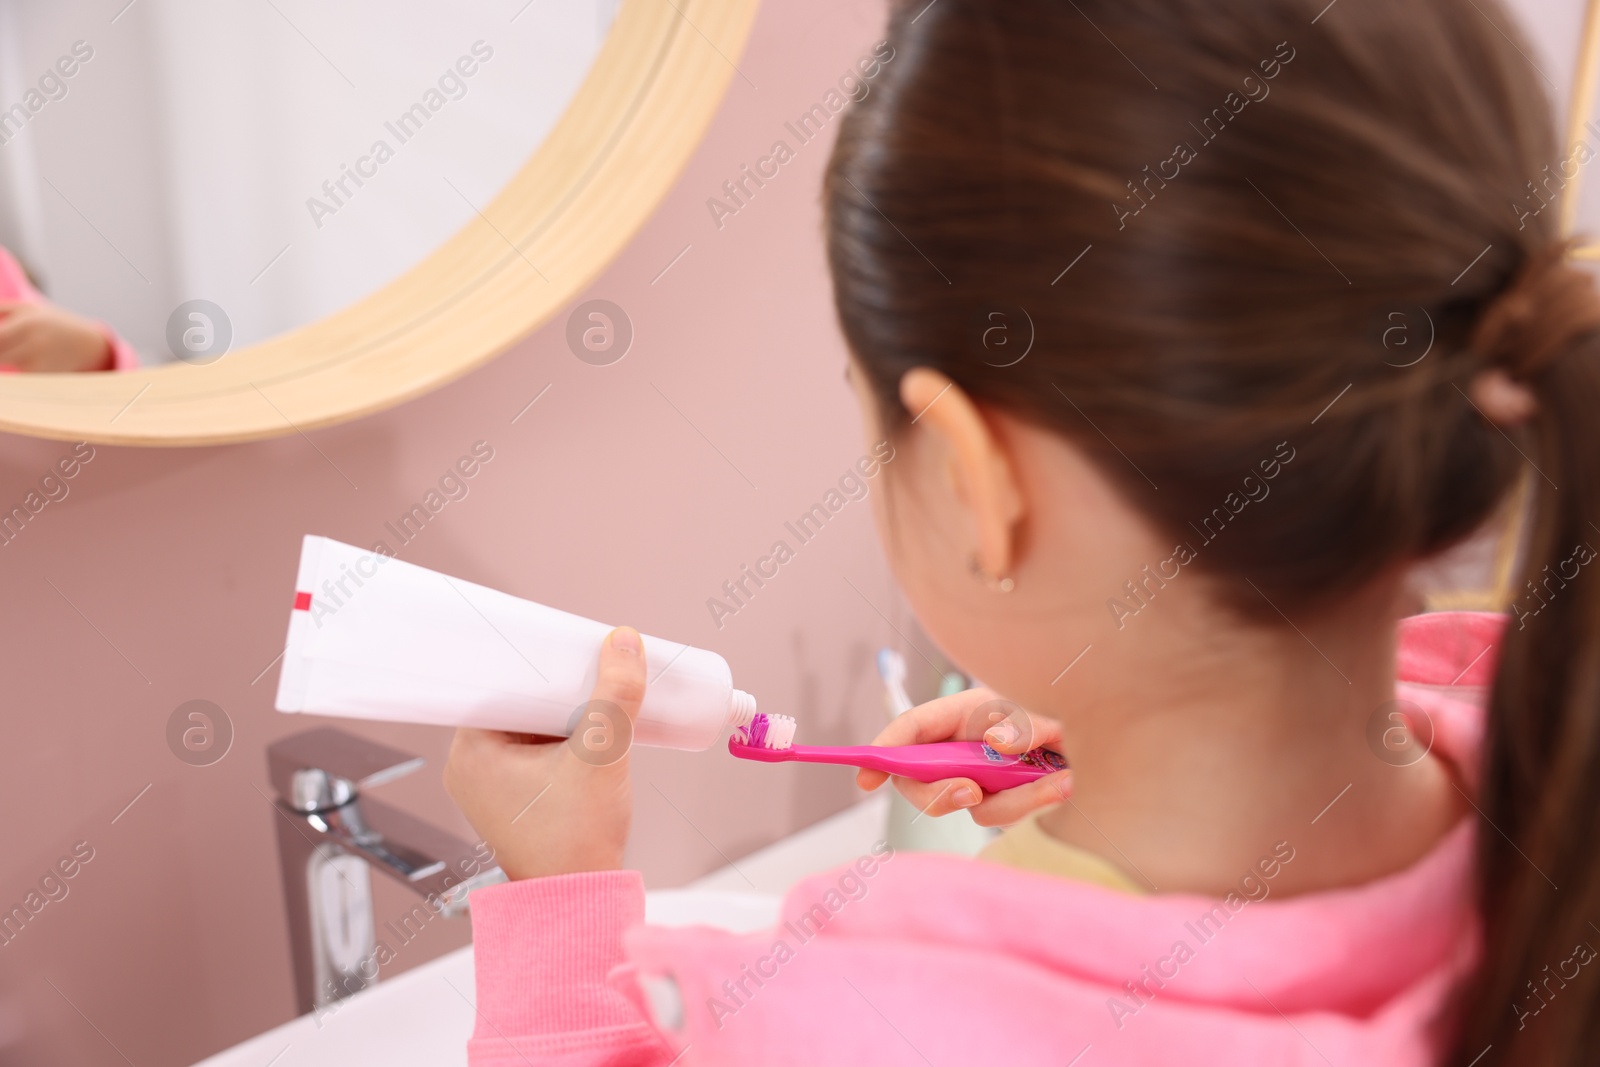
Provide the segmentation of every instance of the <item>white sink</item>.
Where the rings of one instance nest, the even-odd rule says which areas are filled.
[[[380,1063],[392,1067],[466,1067],[465,1045],[474,1027],[475,990],[472,949],[469,945],[359,993],[318,1018],[304,1015],[200,1062],[196,1067],[342,1067],[354,1063]],[[883,838],[887,796],[878,795],[682,888],[647,893],[646,921],[660,925],[704,924],[739,931],[759,930],[775,922],[782,893],[803,876],[839,866],[869,852],[873,844]]]

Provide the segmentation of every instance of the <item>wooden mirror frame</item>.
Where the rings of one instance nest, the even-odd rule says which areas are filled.
[[[262,439],[341,423],[386,409],[437,388],[490,360],[551,318],[598,275],[632,238],[676,180],[721,103],[753,20],[757,0],[625,0],[588,74],[553,130],[500,193],[458,232],[419,263],[375,292],[318,321],[235,351],[206,366],[178,362],[125,373],[0,375],[0,430],[39,437],[116,445],[197,446]]]

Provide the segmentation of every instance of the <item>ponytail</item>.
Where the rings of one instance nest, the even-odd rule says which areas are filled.
[[[1600,1058],[1600,553],[1600,334],[1600,303],[1587,272],[1560,263],[1563,247],[1531,261],[1521,281],[1486,314],[1474,345],[1505,369],[1532,392],[1537,407],[1523,426],[1503,428],[1532,466],[1534,508],[1525,533],[1523,561],[1491,695],[1479,808],[1477,879],[1484,924],[1483,962],[1457,1013],[1455,1047],[1446,1061],[1455,1067],[1500,1065],[1574,1067]]]

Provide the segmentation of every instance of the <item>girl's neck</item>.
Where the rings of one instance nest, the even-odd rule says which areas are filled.
[[[1187,627],[1176,615],[1168,621],[1184,633],[1182,643],[1151,632],[1111,649],[1061,710],[1065,750],[1074,768],[1072,799],[1040,817],[1042,829],[1061,840],[1100,855],[1153,891],[1222,894],[1261,882],[1263,870],[1273,870],[1267,890],[1275,896],[1359,884],[1400,870],[1421,859],[1458,820],[1468,807],[1447,766],[1432,754],[1405,768],[1383,761],[1368,742],[1368,723],[1394,699],[1396,598],[1386,593],[1295,628]]]

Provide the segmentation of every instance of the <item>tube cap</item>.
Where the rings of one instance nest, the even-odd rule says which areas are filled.
[[[753,696],[741,690],[733,689],[730,698],[727,725],[731,727],[741,727],[749,725],[756,714],[757,704]]]

